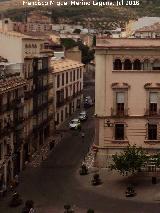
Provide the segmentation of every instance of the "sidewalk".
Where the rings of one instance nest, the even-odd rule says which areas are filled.
[[[157,184],[152,185],[152,182],[151,177],[143,176],[139,177],[139,176],[131,178],[125,177],[114,171],[110,171],[106,168],[107,169],[97,169],[99,168],[90,167],[89,170],[89,174],[85,176],[80,176],[78,171],[76,175],[78,181],[79,181],[80,185],[88,190],[92,191],[104,196],[109,197],[110,197],[122,200],[130,200],[138,202],[149,203],[151,203],[160,202],[160,180],[157,181]],[[125,194],[126,188],[131,181],[132,180],[135,184],[135,190],[137,194],[135,197],[127,198],[126,198]],[[98,186],[92,186],[91,184],[91,180],[93,176],[93,175],[98,172],[102,181],[102,184]]]

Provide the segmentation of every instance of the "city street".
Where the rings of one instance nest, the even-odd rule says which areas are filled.
[[[62,140],[52,152],[49,156],[48,159],[44,160],[40,167],[34,168],[28,168],[24,171],[22,173],[20,177],[20,184],[17,190],[21,196],[24,202],[28,199],[32,199],[35,203],[36,213],[63,213],[63,206],[68,203],[74,207],[76,212],[86,213],[88,208],[93,208],[95,211],[95,213],[113,213],[119,212],[128,213],[132,212],[137,213],[150,213],[148,212],[157,213],[160,211],[160,207],[159,203],[144,203],[127,200],[118,199],[113,197],[105,196],[96,192],[92,190],[86,189],[83,185],[79,180],[80,178],[83,182],[83,177],[77,178],[77,175],[79,175],[78,170],[88,151],[90,144],[92,144],[94,136],[94,108],[88,110],[89,117],[87,121],[83,123],[82,131],[84,131],[85,135],[84,142],[82,142],[81,132],[69,130],[63,133],[63,137]],[[10,198],[8,195],[7,200],[0,201],[0,213],[21,213],[22,206],[15,208],[9,208],[7,204]],[[66,121],[65,127],[67,130],[68,126]],[[103,183],[102,185],[97,187],[103,187]],[[103,190],[107,190],[107,186],[106,188]]]

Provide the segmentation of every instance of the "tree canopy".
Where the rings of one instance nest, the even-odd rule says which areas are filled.
[[[129,145],[126,150],[125,149],[122,153],[113,155],[113,164],[110,165],[111,170],[116,170],[121,173],[119,174],[126,175],[133,174],[137,172],[144,166],[145,166],[149,159],[149,158],[146,154],[143,148],[141,147],[136,147],[136,145],[131,146]]]

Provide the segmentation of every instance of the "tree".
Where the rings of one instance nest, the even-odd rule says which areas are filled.
[[[144,149],[142,147],[138,147],[137,149],[136,145],[131,146],[129,145],[126,150],[125,149],[123,153],[113,155],[113,164],[110,165],[111,170],[116,170],[121,173],[120,174],[124,175],[133,174],[137,172],[144,166],[145,166],[149,159],[149,158],[145,153]]]
[[[77,44],[73,39],[69,38],[61,38],[61,43],[63,47],[64,45],[65,49],[70,49],[76,46],[77,46]]]

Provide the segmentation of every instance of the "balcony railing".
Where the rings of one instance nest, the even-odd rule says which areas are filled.
[[[47,122],[50,122],[53,118],[53,114],[51,114],[53,113],[49,114],[47,118],[45,119],[39,124],[33,126],[33,131],[37,131],[42,128],[46,125],[49,123]]]
[[[25,93],[25,97],[24,95],[25,100],[31,99],[33,96],[33,90],[29,91],[26,91]]]
[[[0,138],[1,138],[8,135],[12,130],[13,128],[13,122],[11,121],[9,122],[7,122],[4,127],[0,129]]]
[[[154,111],[155,110],[145,109],[145,116],[151,116],[155,117],[156,116],[160,116],[160,110]]]
[[[65,100],[64,98],[64,100],[56,103],[56,107],[60,107],[64,105],[66,103]]]
[[[34,91],[35,94],[39,93],[43,91],[48,90],[52,88],[53,88],[53,84],[51,83],[49,83],[49,84],[41,86],[36,86],[35,90]]]
[[[111,109],[111,116],[122,117],[130,115],[129,114],[129,108],[127,108],[123,110],[119,110],[112,108]]]

